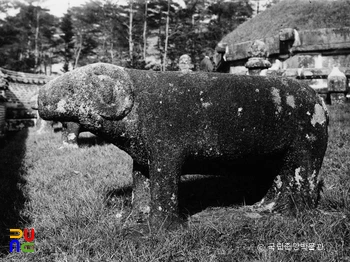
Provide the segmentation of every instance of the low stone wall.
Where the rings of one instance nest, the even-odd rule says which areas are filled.
[[[285,30],[281,30],[279,37],[280,44],[288,41],[292,41],[285,50],[280,48],[284,46],[279,46],[279,54],[273,47],[271,39],[265,39],[266,41],[257,40],[245,43],[236,44],[226,48],[226,56],[231,52],[235,52],[235,59],[228,57],[226,58],[231,66],[229,72],[235,74],[263,75],[268,76],[280,76],[294,78],[301,80],[317,91],[320,95],[324,96],[326,103],[331,104],[333,99],[334,102],[345,101],[350,90],[348,78],[350,77],[350,54],[343,53],[349,51],[344,44],[350,44],[348,37],[350,37],[350,27],[343,30],[338,30],[334,29],[322,29],[302,32],[303,39],[295,29]],[[282,62],[273,55],[275,54],[284,55],[288,50],[287,59]],[[305,54],[304,51],[314,52],[319,51],[324,53]],[[314,41],[320,41],[323,43],[312,44]],[[236,66],[244,61],[246,63]],[[332,51],[332,55],[326,53]]]
[[[350,92],[349,82],[348,80],[350,77],[350,67],[334,67],[332,68],[294,68],[274,70],[267,70],[266,73],[267,76],[281,76],[286,77],[295,78],[304,82],[314,89],[324,98],[326,103],[329,104],[343,102],[347,101],[347,96]]]

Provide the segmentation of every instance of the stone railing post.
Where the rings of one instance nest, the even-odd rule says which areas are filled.
[[[327,84],[328,90],[326,103],[331,104],[332,104],[332,100],[334,102],[344,102],[346,98],[346,94],[347,94],[349,90],[347,77],[344,73],[340,71],[338,67],[334,67],[330,74],[328,75],[327,80]]]
[[[259,40],[255,40],[257,41],[254,41],[249,50],[248,53],[250,57],[245,65],[246,68],[248,68],[248,74],[251,75],[260,75],[264,73],[261,71],[267,69],[271,67],[271,63],[267,60],[268,53],[267,55],[267,49],[266,45],[263,41]]]

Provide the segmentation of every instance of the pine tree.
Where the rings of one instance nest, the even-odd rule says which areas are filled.
[[[61,29],[63,34],[61,35],[60,36],[64,42],[64,49],[63,53],[64,59],[63,71],[68,73],[69,69],[69,64],[73,57],[74,51],[74,44],[73,40],[74,36],[73,28],[72,19],[70,11],[68,11],[63,17],[60,25],[60,29]]]

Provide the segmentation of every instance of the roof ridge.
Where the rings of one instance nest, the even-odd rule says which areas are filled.
[[[14,71],[6,69],[0,67],[0,76],[1,76],[13,82],[18,82],[30,84],[44,84],[48,82],[55,77],[51,76],[50,76],[42,74],[38,74],[26,73],[18,71]]]

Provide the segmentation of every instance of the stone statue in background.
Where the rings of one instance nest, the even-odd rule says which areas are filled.
[[[248,52],[248,54],[250,57],[245,65],[248,69],[248,74],[251,75],[266,75],[266,70],[271,67],[271,63],[269,62],[267,58],[268,54],[267,46],[264,42],[260,40],[255,40],[252,44]]]
[[[191,72],[194,66],[192,63],[191,57],[189,55],[185,54],[179,58],[179,70],[184,73]]]

